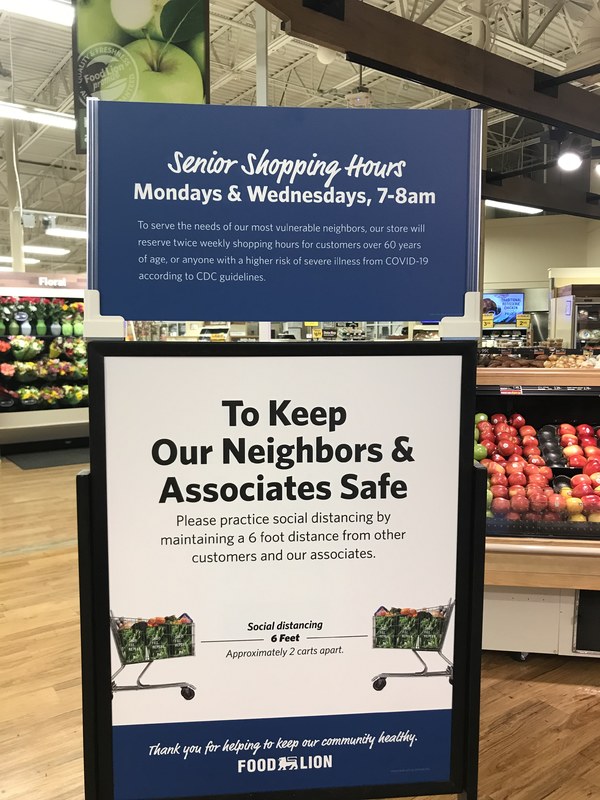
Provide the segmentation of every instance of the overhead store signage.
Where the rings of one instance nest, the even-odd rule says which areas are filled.
[[[76,0],[73,33],[73,62],[77,152],[86,153],[86,102],[89,97],[107,100],[202,104],[208,101],[208,0],[109,0]]]
[[[90,288],[100,289],[101,314],[136,319],[191,319],[217,317],[252,320],[433,319],[464,314],[464,292],[477,289],[480,159],[480,111],[339,110],[195,106],[100,102],[89,105],[92,146],[90,150]]]
[[[352,787],[351,798],[459,792],[465,787],[467,732],[476,736],[478,719],[468,721],[469,685],[478,693],[478,678],[469,679],[468,658],[478,658],[479,642],[470,636],[472,615],[482,602],[470,589],[475,536],[473,529],[472,406],[475,354],[474,343],[356,345],[277,344],[216,351],[215,347],[91,342],[92,517],[80,537],[83,603],[86,773],[98,796],[110,800],[236,796],[267,798],[272,794],[337,790],[336,798]],[[431,453],[437,449],[439,398],[443,394],[445,437],[444,481],[436,488],[436,505],[443,512],[431,520]],[[165,416],[165,394],[138,390],[156,384],[157,374],[164,386],[178,386],[185,374],[185,391],[177,394],[176,413]],[[364,385],[385,386],[374,413]],[[84,577],[91,552],[90,581]]]

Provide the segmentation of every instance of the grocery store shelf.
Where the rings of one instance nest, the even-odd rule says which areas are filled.
[[[521,389],[524,394],[536,393],[545,394],[553,393],[558,394],[569,393],[574,390],[600,394],[600,369],[575,369],[515,368],[505,369],[489,367],[477,368],[477,386],[492,392],[500,392],[504,389],[516,388]]]
[[[488,537],[486,541],[486,567],[485,584],[489,586],[530,587],[566,589],[589,589],[600,590],[600,542],[588,542],[564,540],[549,540],[541,543],[539,539],[505,539],[501,541]]]
[[[88,437],[89,433],[89,415],[88,408],[76,407],[36,411],[9,412],[0,414],[0,445],[37,441],[45,441],[58,439]]]

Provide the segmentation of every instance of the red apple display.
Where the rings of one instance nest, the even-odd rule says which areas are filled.
[[[519,413],[514,413],[516,414],[512,414],[509,420],[510,425],[514,426],[515,428],[519,429],[526,424],[525,418]]]
[[[497,413],[492,415],[490,419],[493,425],[497,425],[499,423],[505,423],[507,422],[507,418],[504,414],[500,413]]]
[[[510,502],[507,498],[497,497],[492,500],[491,509],[492,513],[496,516],[505,516],[510,510]]]
[[[526,496],[522,495],[514,495],[510,500],[511,510],[520,514],[528,512],[530,509],[530,502]]]

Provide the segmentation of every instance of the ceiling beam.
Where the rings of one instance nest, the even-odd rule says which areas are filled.
[[[600,138],[600,97],[569,84],[559,87],[556,98],[535,91],[536,71],[532,69],[377,8],[359,0],[345,0],[344,21],[302,6],[302,0],[260,0],[261,4],[283,21],[283,27],[290,36],[346,53],[349,60],[459,96],[493,108],[498,108],[554,125],[561,125],[570,130],[596,138]]]

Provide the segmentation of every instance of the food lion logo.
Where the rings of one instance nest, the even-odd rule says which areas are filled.
[[[79,101],[85,106],[87,97],[93,97],[105,100],[122,101],[131,101],[137,92],[139,80],[139,72],[136,64],[131,55],[121,46],[108,42],[100,42],[89,47],[80,54],[77,61],[77,84]]]

